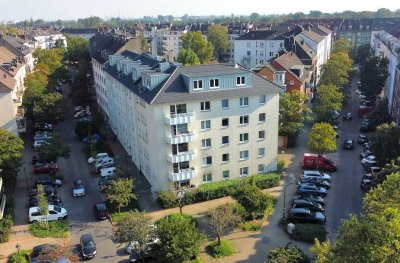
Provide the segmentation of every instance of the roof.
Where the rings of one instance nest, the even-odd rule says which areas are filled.
[[[29,42],[29,41],[16,36],[14,36],[6,35],[2,37],[3,41],[7,42],[10,45],[23,55],[26,55],[32,52],[28,46],[24,44],[30,43]]]
[[[308,38],[317,43],[319,43],[323,41],[324,37],[312,31],[306,30],[305,30],[301,32],[301,34]]]
[[[68,34],[95,34],[99,32],[98,28],[63,28],[59,30],[61,31],[60,32]]]
[[[304,83],[310,76],[310,72],[307,70],[302,62],[297,56],[294,52],[289,52],[280,56],[274,60],[276,62],[284,68],[287,70],[285,71],[291,72],[293,76],[294,76],[302,83]],[[303,69],[303,75],[299,76],[293,71],[297,69]]]
[[[261,30],[259,31],[251,31],[242,35],[235,40],[283,40],[283,32],[276,31],[272,30]]]
[[[323,36],[327,36],[333,32],[329,29],[321,25],[317,25],[316,27],[312,27],[311,29],[318,34],[322,35]]]
[[[100,33],[95,34],[90,40],[90,51],[91,57],[98,61],[99,63],[104,64],[107,60],[107,56],[102,56],[102,52],[106,51],[107,55],[114,54],[125,45],[128,40],[129,39],[122,38],[117,35]]]
[[[313,51],[309,45],[302,40],[299,36],[295,36],[295,38],[294,38],[297,45],[297,47],[299,47],[304,50],[304,51],[310,58],[312,60],[317,57],[317,56],[316,52]]]

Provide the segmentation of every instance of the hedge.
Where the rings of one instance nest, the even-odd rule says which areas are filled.
[[[292,235],[293,239],[302,241],[310,243],[314,243],[315,239],[317,239],[321,242],[326,241],[326,236],[327,232],[324,226],[320,225],[310,224],[295,224],[295,229]]]
[[[244,178],[240,179],[236,179],[220,181],[204,184],[195,189],[186,191],[183,201],[185,205],[190,204],[206,201],[233,195],[239,189],[241,185],[246,184],[252,184],[256,186],[260,189],[265,189],[277,186],[282,176],[278,173],[270,173],[268,174],[259,174]],[[172,191],[161,190],[157,192],[157,197],[161,207],[166,208],[172,208],[178,206],[175,195]]]

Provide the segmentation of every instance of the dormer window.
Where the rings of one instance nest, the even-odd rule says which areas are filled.
[[[199,90],[203,89],[203,84],[202,80],[194,80],[193,83],[193,90]]]
[[[210,88],[219,88],[219,79],[210,79]]]
[[[241,77],[236,77],[236,86],[240,86],[245,85],[245,77],[243,76],[239,76]]]

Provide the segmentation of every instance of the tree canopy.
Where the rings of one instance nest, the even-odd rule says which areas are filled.
[[[106,196],[108,201],[117,205],[119,211],[120,213],[121,208],[128,205],[131,201],[136,200],[137,198],[136,194],[133,192],[134,188],[134,180],[131,178],[118,178],[120,179],[114,181],[108,189],[106,193]]]
[[[200,64],[204,64],[208,63],[211,59],[213,54],[214,48],[211,42],[207,42],[205,38],[202,34],[201,32],[191,32],[182,35],[182,47],[188,50],[192,50],[197,56],[200,62]],[[179,54],[178,57],[179,59]]]
[[[15,173],[21,165],[22,158],[23,156],[22,152],[24,148],[24,142],[18,136],[13,133],[2,128],[0,128],[0,168],[5,175],[14,175]]]
[[[38,150],[38,154],[40,158],[46,161],[51,161],[56,162],[59,157],[65,158],[69,158],[70,154],[70,147],[64,143],[64,142],[60,137],[58,133],[52,133],[52,138],[47,140],[47,143],[44,144],[40,146]]]
[[[87,39],[80,37],[71,36],[67,35],[66,38],[67,38],[67,42],[68,44],[67,49],[64,55],[65,60],[72,61],[79,61],[83,58],[89,60],[90,56],[89,51],[89,42]]]
[[[388,59],[384,57],[373,56],[366,59],[365,63],[361,65],[360,73],[360,77],[361,85],[360,89],[367,99],[371,101],[375,101],[377,97],[382,91],[383,86],[385,85],[386,79],[388,75]]]
[[[322,121],[326,122],[333,123],[334,120],[332,116],[334,111],[340,111],[342,107],[343,95],[341,91],[337,87],[333,85],[321,85],[317,91],[317,97],[315,105],[315,112],[317,116],[318,121]]]
[[[178,54],[177,61],[181,63],[185,66],[195,65],[199,65],[200,63],[200,61],[198,57],[195,52],[191,49],[181,48]]]
[[[275,248],[269,251],[268,252],[267,259],[264,263],[308,263],[311,261],[310,260],[306,254],[296,246],[294,246],[290,248],[284,247],[286,248]]]
[[[399,145],[400,139],[400,128],[397,127],[396,123],[392,122],[393,123],[386,123],[381,125],[377,127],[375,131],[371,137],[371,148],[373,152],[378,153],[376,156],[378,162],[382,164],[388,163],[392,160],[400,156],[400,149]]]
[[[219,61],[223,61],[225,56],[228,52],[231,45],[231,44],[228,39],[227,32],[228,34],[228,29],[226,26],[222,25],[212,25],[208,30],[207,37],[208,35],[208,41],[209,41],[213,44],[214,48],[214,53],[216,57],[217,57]]]
[[[225,204],[217,207],[208,211],[208,224],[210,225],[217,236],[218,241],[217,245],[221,245],[221,236],[231,230],[235,229],[242,221],[241,215],[237,213],[235,207],[229,204]]]
[[[328,152],[332,152],[336,150],[336,132],[333,128],[329,123],[317,123],[313,125],[309,134],[308,143],[308,148],[313,152],[319,154],[317,155],[321,155]]]
[[[32,108],[35,121],[39,123],[46,123],[44,122],[55,124],[64,117],[63,97],[60,93],[54,92],[49,93],[43,94],[37,97],[33,104],[33,108]]]
[[[332,53],[342,52],[348,54],[350,51],[352,47],[351,46],[350,40],[347,38],[341,38],[335,41],[333,46]]]

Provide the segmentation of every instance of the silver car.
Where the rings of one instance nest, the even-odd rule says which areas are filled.
[[[85,189],[84,184],[82,180],[78,180],[74,182],[73,187],[73,196],[75,197],[84,196],[85,194]]]

